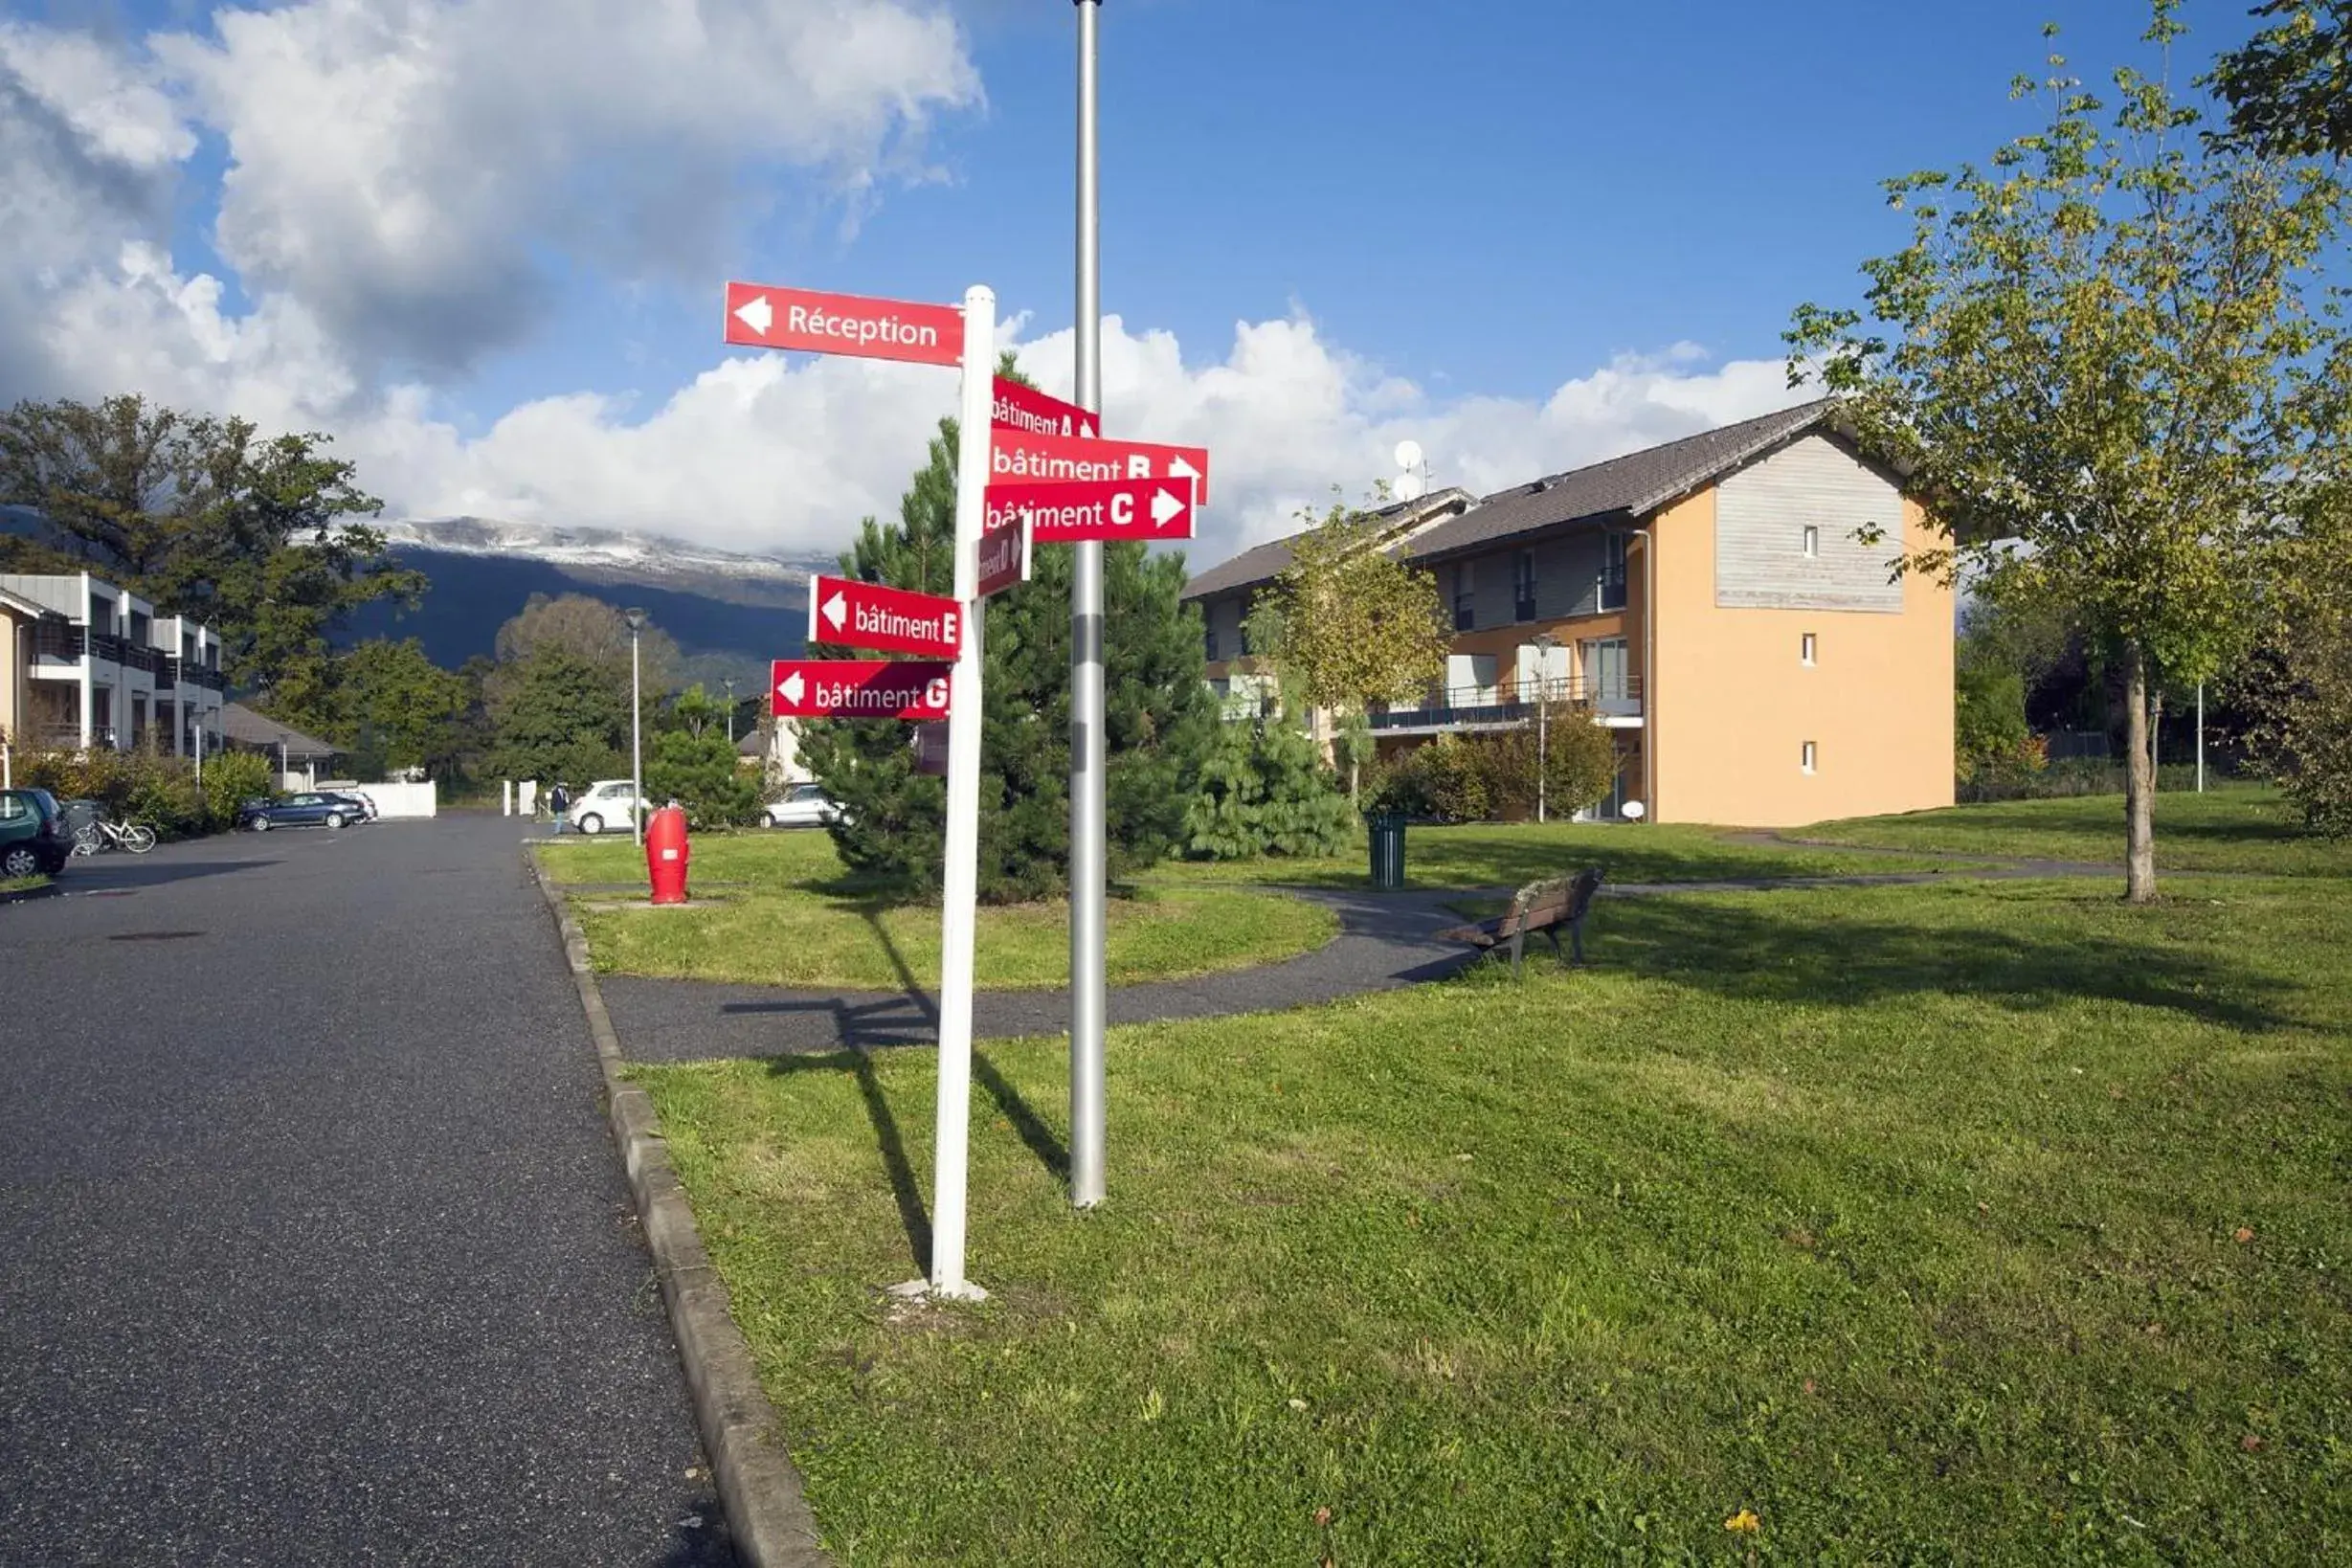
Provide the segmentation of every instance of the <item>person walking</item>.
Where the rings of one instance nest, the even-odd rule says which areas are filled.
[[[558,781],[551,786],[548,795],[548,802],[553,820],[555,836],[563,836],[567,821],[567,813],[571,800],[567,789]]]

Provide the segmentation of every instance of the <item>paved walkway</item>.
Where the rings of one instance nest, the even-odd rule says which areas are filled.
[[[1340,915],[1342,933],[1324,948],[1283,963],[1184,980],[1112,987],[1107,1000],[1112,1024],[1206,1018],[1275,1011],[1389,989],[1450,974],[1478,956],[1478,952],[1433,934],[1465,919],[1447,905],[1512,894],[1509,887],[1378,895],[1290,886],[1277,889],[1322,904]],[[891,992],[807,990],[622,975],[600,976],[599,984],[625,1053],[633,1060],[656,1062],[817,1053],[845,1048],[934,1044],[937,1000],[909,973],[903,990]],[[2006,880],[2120,875],[2119,867],[2043,861],[1998,863],[1971,855],[1941,870],[1603,885],[1609,898],[1919,885],[1955,880]],[[1067,991],[979,991],[974,997],[974,1039],[1052,1036],[1067,1032]],[[610,889],[642,894],[642,884],[613,884]],[[1776,836],[1756,833],[1742,841],[1775,844]],[[573,885],[570,894],[605,890],[606,885]]]
[[[5,1564],[717,1565],[729,1562],[673,1341],[603,1113],[598,1064],[544,902],[519,861],[517,824],[456,815],[439,820],[229,838],[74,862],[63,897],[0,907],[9,993],[0,1019],[0,1547]]]
[[[632,1060],[663,1061],[783,1055],[881,1045],[932,1044],[936,1038],[936,999],[909,974],[899,992],[811,991],[604,974],[598,981],[624,1051]],[[1108,997],[1108,1019],[1114,1024],[1273,1011],[1410,984],[1452,972],[1475,953],[1432,934],[1463,918],[1443,907],[1458,893],[1355,894],[1327,890],[1288,889],[1333,909],[1341,918],[1342,933],[1319,950],[1281,963],[1191,979],[1112,987]],[[979,991],[974,997],[974,1038],[993,1039],[1065,1033],[1069,1007],[1067,991]]]

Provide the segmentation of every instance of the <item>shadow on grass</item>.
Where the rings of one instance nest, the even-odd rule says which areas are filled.
[[[855,1079],[874,1130],[888,1181],[918,1273],[929,1275],[933,1236],[928,1211],[898,1124],[875,1074],[871,1052],[863,1047],[839,1051],[776,1057],[767,1060],[769,1073],[781,1078],[815,1072],[847,1072]]]
[[[2033,907],[1984,903],[1976,918],[1908,923],[1824,918],[1820,907],[1782,902],[1816,895],[1779,894],[1734,902],[1665,896],[1611,901],[1587,930],[1587,953],[1597,964],[1667,979],[1736,999],[1857,1007],[1906,995],[1966,995],[2023,1012],[2087,997],[2173,1011],[2209,1022],[2248,1031],[2294,1025],[2294,986],[2253,969],[2184,950],[2077,930],[2035,931]],[[2103,895],[2087,895],[2080,901],[2105,914],[2116,907]]]

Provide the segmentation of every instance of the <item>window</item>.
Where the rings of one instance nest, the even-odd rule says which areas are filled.
[[[1604,535],[1604,562],[1599,588],[1599,610],[1604,612],[1626,608],[1628,533],[1618,531]]]
[[[1818,558],[1820,551],[1820,531],[1818,526],[1807,525],[1803,529],[1803,554],[1808,558]]]
[[[1817,634],[1805,633],[1801,636],[1801,663],[1806,667],[1814,667],[1817,662]]]
[[[1628,642],[1623,638],[1589,640],[1582,645],[1586,698],[1593,703],[1622,702],[1629,697]]]
[[[1207,661],[1214,662],[1220,659],[1218,635],[1214,624],[1204,625],[1204,656]]]
[[[1801,771],[1806,774],[1814,774],[1817,771],[1817,744],[1809,740],[1803,743],[1801,754]]]
[[[1469,631],[1475,627],[1474,580],[1473,564],[1467,561],[1457,564],[1454,570],[1455,584],[1453,613],[1454,629],[1458,632]]]
[[[1513,559],[1513,586],[1514,618],[1520,622],[1531,621],[1536,616],[1535,558],[1534,550],[1520,550]]]

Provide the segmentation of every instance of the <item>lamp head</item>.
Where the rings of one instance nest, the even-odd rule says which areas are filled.
[[[647,618],[647,614],[642,608],[629,608],[622,612],[625,621],[634,636],[640,631]]]

